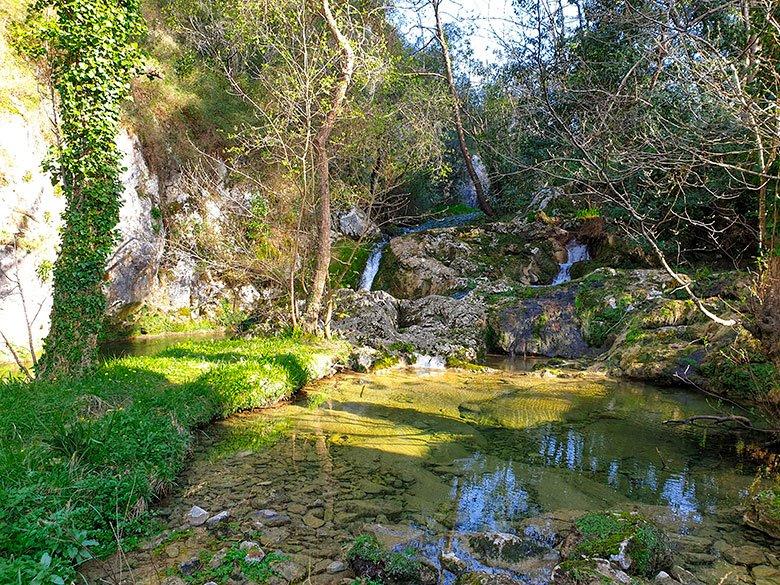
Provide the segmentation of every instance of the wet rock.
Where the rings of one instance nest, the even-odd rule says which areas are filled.
[[[537,298],[509,300],[501,304],[492,314],[489,320],[490,328],[495,334],[495,342],[498,349],[511,355],[538,355],[550,357],[576,358],[588,355],[592,353],[582,334],[581,325],[576,313],[575,301],[577,286],[570,286],[551,291]]]
[[[392,550],[406,547],[415,542],[421,541],[424,535],[422,530],[406,525],[401,524],[397,525],[367,524],[363,528],[363,532],[373,535],[384,548]]]
[[[456,585],[523,585],[523,582],[515,579],[506,574],[477,572],[469,572],[458,577],[456,581]]]
[[[450,551],[441,551],[439,557],[440,563],[443,569],[457,576],[467,572],[468,566],[466,562],[457,556],[456,552]]]
[[[766,562],[766,558],[764,552],[758,547],[750,545],[745,545],[728,549],[723,551],[723,556],[725,560],[733,564],[738,565],[752,566],[762,564]]]
[[[264,526],[272,528],[284,526],[291,523],[291,518],[286,514],[280,513],[272,509],[264,509],[257,512],[256,515],[257,520],[263,524]]]
[[[488,559],[501,561],[511,564],[527,557],[539,555],[547,552],[548,548],[531,539],[521,537],[511,534],[496,532],[476,534],[469,538],[469,544],[477,557],[484,561]]]
[[[274,568],[276,572],[282,576],[287,582],[294,583],[299,582],[305,578],[307,573],[305,568],[303,566],[292,561],[286,561],[276,565]]]
[[[780,570],[776,567],[765,565],[759,565],[752,568],[751,574],[755,581],[755,585],[775,585],[780,583]]]
[[[321,527],[326,523],[323,519],[312,513],[309,513],[304,516],[303,520],[307,527],[316,529]]]
[[[294,502],[287,507],[288,512],[293,514],[302,515],[306,513],[307,507],[299,503]]]
[[[330,574],[337,574],[343,572],[347,570],[347,566],[344,562],[336,560],[338,561],[333,561],[329,564],[328,564],[326,568],[326,572]]]
[[[179,565],[180,572],[184,575],[191,575],[197,572],[202,568],[202,563],[198,557],[192,557]]]
[[[188,523],[192,526],[200,526],[204,524],[207,520],[210,514],[205,510],[196,505],[194,505],[187,514],[186,519]]]
[[[229,511],[224,510],[212,516],[206,520],[206,527],[212,529],[216,527],[229,519],[230,515]]]

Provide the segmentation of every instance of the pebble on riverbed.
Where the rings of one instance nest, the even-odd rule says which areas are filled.
[[[188,523],[192,526],[199,526],[203,525],[207,521],[209,517],[209,513],[205,510],[196,505],[194,505],[187,514],[186,519]]]

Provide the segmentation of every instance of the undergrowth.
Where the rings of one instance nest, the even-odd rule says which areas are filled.
[[[181,469],[195,428],[238,411],[263,406],[288,396],[330,367],[330,358],[346,359],[348,349],[341,344],[295,338],[275,338],[246,341],[220,340],[182,343],[151,357],[131,357],[110,361],[88,378],[72,381],[27,383],[16,378],[0,382],[0,583],[42,584],[67,582],[75,577],[79,563],[112,553],[120,543],[125,549],[132,548],[139,538],[155,528],[147,504],[170,487]]]

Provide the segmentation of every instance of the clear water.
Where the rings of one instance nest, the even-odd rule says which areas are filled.
[[[636,509],[666,523],[672,532],[691,532],[716,519],[743,498],[753,476],[714,441],[686,429],[664,426],[663,420],[711,411],[706,401],[697,395],[608,380],[597,376],[546,379],[531,373],[395,370],[371,375],[347,375],[317,384],[298,402],[260,412],[234,417],[207,430],[176,492],[162,505],[176,527],[187,510],[196,503],[214,512],[228,508],[242,530],[251,531],[254,510],[269,508],[291,515],[291,525],[263,532],[273,546],[312,562],[339,557],[355,535],[371,530],[389,538],[389,544],[410,541],[436,564],[441,550],[453,550],[475,570],[508,571],[517,577],[519,570],[484,566],[469,544],[474,534],[488,531],[533,536],[544,544],[550,523],[561,517],[573,518],[591,510]],[[547,584],[554,558],[523,560],[523,581]],[[307,524],[312,508],[320,515],[315,527]]]

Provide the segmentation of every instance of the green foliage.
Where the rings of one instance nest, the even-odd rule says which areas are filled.
[[[362,534],[356,537],[346,555],[347,560],[355,570],[359,576],[369,580],[364,583],[419,583],[422,565],[414,548],[407,548],[400,552],[386,550],[373,535]]]
[[[670,545],[667,538],[660,529],[638,515],[622,513],[590,513],[577,520],[575,525],[584,538],[576,547],[577,553],[588,558],[606,558],[620,553],[621,543],[628,542],[626,552],[632,561],[629,571],[633,574],[652,578],[661,570],[668,569],[671,563]]]
[[[575,217],[578,219],[596,218],[601,216],[601,212],[599,208],[593,207],[589,207],[591,208],[579,209],[575,212]]]
[[[139,0],[39,0],[32,5],[25,23],[16,29],[16,47],[31,59],[44,62],[50,69],[53,86],[58,95],[59,131],[61,139],[53,149],[47,167],[55,181],[61,184],[66,200],[60,253],[53,270],[54,288],[50,330],[39,366],[39,374],[51,379],[82,375],[94,366],[97,356],[97,340],[102,326],[106,303],[102,288],[107,260],[115,243],[115,228],[118,222],[122,186],[120,180],[120,154],[116,145],[122,106],[129,92],[129,84],[141,60],[137,42],[143,31]]]
[[[152,528],[152,518],[144,512],[147,502],[171,485],[180,471],[195,428],[239,410],[253,408],[290,395],[322,370],[324,355],[347,359],[346,345],[289,338],[276,338],[245,341],[184,342],[152,357],[133,357],[109,361],[83,380],[27,383],[15,378],[0,383],[0,583],[55,583],[58,577],[70,582],[78,565],[91,556],[103,556],[115,550],[117,534],[127,547]],[[270,441],[282,428],[267,433]]]
[[[356,537],[351,547],[348,551],[346,555],[347,560],[351,562],[357,560],[370,561],[368,562],[377,563],[381,562],[385,555],[385,551],[373,535],[362,534]]]
[[[717,390],[725,392],[728,396],[739,399],[760,400],[780,387],[780,375],[774,365],[761,354],[757,352],[742,352],[730,351],[718,355],[706,361],[701,367],[702,373],[710,379],[713,386]]]
[[[224,561],[216,568],[209,567],[193,574],[184,577],[186,583],[195,585],[212,581],[220,583],[226,582],[237,569],[250,581],[258,583],[266,583],[270,578],[279,575],[273,568],[288,558],[276,552],[269,553],[259,562],[250,562],[246,561],[247,552],[240,549],[238,544],[234,544],[227,552]]]

